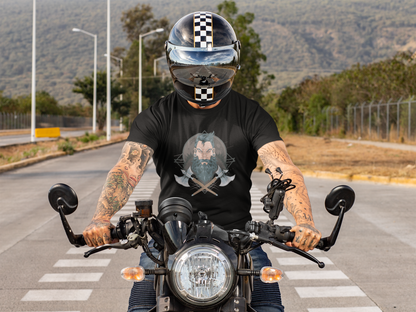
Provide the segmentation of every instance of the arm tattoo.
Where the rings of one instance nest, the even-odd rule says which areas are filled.
[[[297,187],[285,194],[285,206],[287,209],[293,216],[298,224],[310,224],[314,225],[310,203],[303,177],[299,169],[294,165],[287,152],[283,141],[275,141],[262,146],[258,151],[259,156],[264,164],[265,168],[269,168],[274,174],[279,166],[283,172],[283,178],[288,178],[292,179],[292,183]]]
[[[141,178],[148,162],[153,154],[153,150],[149,147],[143,144],[132,142],[126,142],[123,148],[121,156],[117,164],[110,170],[100,196],[95,214],[93,220],[108,220],[127,203],[128,199]]]

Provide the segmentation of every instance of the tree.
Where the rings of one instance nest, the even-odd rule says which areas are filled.
[[[3,97],[0,91],[0,112],[11,113],[19,113],[26,114],[31,113],[31,95],[26,95],[20,96],[16,98],[11,98]],[[36,94],[36,114],[49,115],[62,115],[62,109],[59,105],[57,100],[46,91],[37,91]]]
[[[113,54],[114,56],[123,58],[124,72],[124,76],[129,77],[139,77],[138,69],[139,65],[138,59],[139,53],[139,35],[158,28],[163,28],[165,31],[161,33],[155,33],[142,39],[142,98],[143,108],[145,109],[152,103],[173,90],[172,84],[170,79],[163,80],[159,77],[153,77],[153,61],[165,53],[164,48],[164,43],[168,38],[170,26],[168,18],[155,19],[150,5],[146,4],[137,4],[136,6],[122,13],[121,20],[123,24],[123,29],[127,35],[127,39],[131,44],[128,50],[118,47],[114,49]],[[138,79],[126,79],[122,81],[126,91],[126,97],[133,103],[138,103]],[[132,105],[130,114],[132,119],[137,115],[136,105]]]
[[[99,130],[103,130],[106,121],[106,117],[107,87],[107,82],[106,71],[97,71],[97,118],[98,126]],[[130,106],[130,101],[126,100],[121,101],[118,97],[126,92],[119,82],[115,80],[111,80],[111,101],[112,111],[117,112],[121,116],[125,116]],[[82,79],[76,78],[74,85],[73,92],[76,93],[82,94],[84,98],[93,106],[93,82],[94,84],[93,72],[90,76],[86,76]]]
[[[248,12],[242,15],[237,15],[238,9],[234,1],[224,1],[217,6],[219,12],[218,14],[225,18],[233,27],[238,39],[241,43],[240,61],[241,67],[234,80],[233,85],[233,89],[241,93],[250,98],[260,101],[264,92],[274,78],[274,76],[267,74],[267,71],[261,71],[261,62],[266,61],[266,57],[261,51],[261,40],[259,34],[256,33],[250,25],[254,20],[255,17],[253,13]]]

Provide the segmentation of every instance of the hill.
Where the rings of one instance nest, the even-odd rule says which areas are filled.
[[[284,87],[293,85],[314,74],[325,75],[340,71],[358,62],[364,64],[390,57],[400,50],[416,50],[416,7],[413,0],[368,0],[364,1],[352,0],[260,0],[254,1],[238,0],[239,13],[254,12],[256,19],[252,26],[259,33],[262,40],[262,50],[268,56],[263,68],[277,77],[272,88],[277,91]],[[93,69],[93,39],[88,36],[70,31],[75,27],[98,35],[98,69],[105,69],[106,37],[106,0],[43,0],[37,2],[37,89],[49,91],[62,105],[82,101],[82,96],[71,93],[74,77],[82,77],[91,73]],[[0,90],[5,90],[4,95],[13,96],[31,93],[31,62],[32,0],[1,0],[0,8]],[[153,0],[140,2],[152,4],[155,17],[167,16],[172,23],[187,13],[198,10],[216,11],[216,6],[223,1],[218,0],[206,1]],[[120,21],[121,13],[137,4],[138,0],[111,0],[112,38],[112,48],[127,45]]]

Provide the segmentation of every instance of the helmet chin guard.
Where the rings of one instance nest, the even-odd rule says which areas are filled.
[[[165,44],[168,65],[173,81],[174,88],[180,96],[187,100],[197,104],[203,107],[211,105],[216,103],[223,98],[230,92],[232,83],[236,73],[240,67],[240,43],[237,39],[231,26],[225,19],[218,15],[210,12],[197,12],[186,15],[176,23],[172,29],[168,40]]]

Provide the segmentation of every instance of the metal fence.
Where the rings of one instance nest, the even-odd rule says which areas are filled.
[[[326,133],[334,135],[342,133],[358,138],[370,140],[379,140],[397,142],[416,142],[416,99],[412,98],[406,100],[400,99],[396,102],[390,100],[386,102],[376,102],[349,104],[345,113],[335,107],[327,107],[321,112],[325,115],[323,125]]]
[[[92,127],[92,118],[82,117],[56,116],[50,115],[36,115],[36,127],[39,128],[57,127],[66,128],[77,128]],[[31,129],[31,114],[26,114],[0,113],[0,130],[25,129]],[[120,122],[119,120],[114,120],[110,121],[112,126],[119,126]]]

